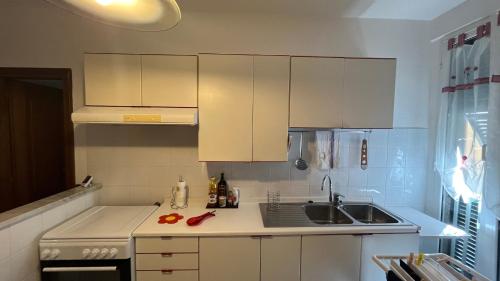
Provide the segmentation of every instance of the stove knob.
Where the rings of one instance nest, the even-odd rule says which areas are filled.
[[[84,258],[88,258],[91,253],[91,250],[87,248],[83,250],[82,253],[82,257]]]
[[[110,251],[110,258],[112,258],[116,257],[118,253],[118,249],[116,248],[112,248]]]
[[[97,248],[96,248],[92,249],[92,250],[89,257],[89,258],[93,259],[91,258],[96,258],[97,256],[100,252],[101,251]]]
[[[59,249],[53,249],[50,254],[50,258],[52,259],[56,259],[60,254],[61,253]]]
[[[42,251],[40,257],[41,255],[41,259],[45,259],[49,258],[51,251],[48,249],[46,249]]]
[[[104,248],[102,249],[101,249],[99,258],[106,258],[106,257],[110,251],[108,250],[110,249]]]

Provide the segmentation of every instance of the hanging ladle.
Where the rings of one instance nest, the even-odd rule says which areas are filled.
[[[297,169],[301,170],[305,170],[308,168],[308,164],[307,163],[302,157],[303,136],[303,133],[302,131],[300,136],[299,153],[299,158],[295,161],[295,165]]]

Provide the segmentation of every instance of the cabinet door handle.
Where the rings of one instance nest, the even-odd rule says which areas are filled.
[[[174,255],[171,253],[161,253],[161,257],[171,257]]]
[[[271,239],[274,237],[271,235],[264,235],[260,237],[263,239]]]
[[[169,274],[167,275],[173,274],[173,270],[168,270],[164,269],[166,270],[161,270],[161,273],[164,274]]]
[[[262,236],[255,235],[254,236],[250,236],[251,239],[260,239],[261,237]]]

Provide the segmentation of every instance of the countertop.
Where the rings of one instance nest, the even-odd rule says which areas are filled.
[[[469,236],[466,232],[451,225],[442,222],[419,211],[409,207],[388,207],[387,210],[402,217],[411,222],[421,227],[420,235],[421,237],[446,238],[450,238],[465,237]]]
[[[198,216],[211,210],[205,208],[206,202],[191,202],[189,207],[184,209],[176,210],[171,209],[169,204],[164,204],[158,209],[143,223],[134,231],[133,236],[138,237],[171,236],[238,236],[261,235],[334,234],[358,234],[381,233],[418,233],[419,227],[415,225],[385,226],[386,225],[348,226],[312,227],[291,227],[265,228],[263,224],[258,203],[240,203],[239,209],[217,209],[215,217],[209,218],[200,225],[191,227],[186,224],[187,219],[194,216]],[[185,217],[176,224],[158,224],[158,216],[170,214],[171,213],[177,213]]]

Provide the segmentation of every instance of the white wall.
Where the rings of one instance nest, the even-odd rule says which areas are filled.
[[[5,281],[33,281],[40,280],[39,269],[38,242],[41,236],[49,229],[72,217],[90,207],[96,205],[98,197],[96,192],[91,192],[67,202],[64,204],[6,228],[0,230],[0,280]]]
[[[83,104],[82,61],[84,52],[163,53],[183,53],[194,54],[201,52],[281,54],[344,56],[398,57],[398,65],[395,107],[395,125],[399,127],[427,127],[428,78],[426,74],[427,32],[427,23],[418,21],[337,19],[333,20],[248,14],[194,14],[184,13],[182,21],[175,29],[164,32],[145,33],[122,30],[96,23],[69,13],[41,0],[3,1],[0,13],[0,66],[52,67],[69,67],[73,69],[74,106],[79,107]],[[83,178],[87,172],[86,158],[85,127],[81,126],[76,129],[76,167],[77,179]]]

